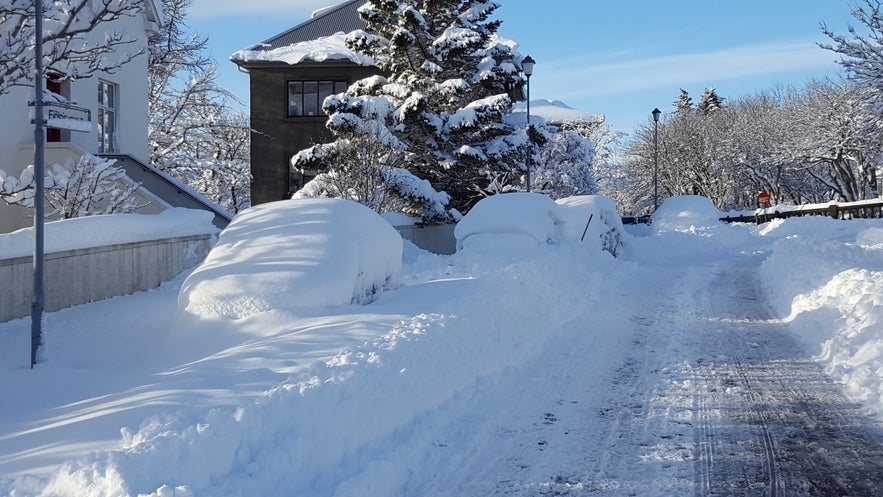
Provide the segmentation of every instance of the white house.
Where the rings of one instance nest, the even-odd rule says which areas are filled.
[[[57,82],[50,75],[46,83],[47,90],[57,93],[78,107],[87,110],[91,117],[91,124],[84,127],[86,131],[48,128],[46,133],[45,164],[63,163],[70,159],[76,160],[85,153],[117,156],[119,165],[124,167],[132,180],[145,185],[137,193],[145,199],[139,213],[157,213],[171,206],[183,206],[217,211],[218,208],[180,183],[160,173],[148,165],[148,56],[146,52],[148,37],[162,25],[163,19],[160,0],[144,0],[140,14],[100,25],[105,28],[92,34],[96,37],[103,37],[107,31],[123,32],[145,51],[111,74],[101,73],[88,78]],[[4,115],[0,123],[0,168],[15,177],[34,162],[34,127],[32,123],[33,109],[28,103],[33,100],[34,92],[31,87],[17,87],[0,96],[0,107]],[[33,225],[33,210],[0,201],[0,234]],[[72,112],[79,118],[87,113],[47,107],[44,112]],[[164,188],[171,192],[167,196],[156,192]],[[156,183],[168,183],[156,188],[149,186]],[[186,197],[186,203],[175,200]],[[152,178],[144,179],[145,173]]]

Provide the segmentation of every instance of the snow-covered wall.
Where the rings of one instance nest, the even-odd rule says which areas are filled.
[[[213,244],[217,230],[212,223],[212,214],[206,211],[183,209],[172,209],[156,215],[122,215],[96,216],[46,223],[45,285],[45,311],[53,311],[76,305],[153,288],[201,262]],[[26,228],[9,234],[0,234],[0,277],[4,290],[0,295],[0,322],[30,315],[33,290],[32,229]]]

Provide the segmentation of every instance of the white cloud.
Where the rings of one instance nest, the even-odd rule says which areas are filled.
[[[607,96],[693,83],[715,82],[752,76],[771,75],[798,70],[834,70],[836,55],[820,48],[810,41],[789,42],[747,45],[703,53],[677,54],[627,60],[621,53],[602,61],[595,57],[576,57],[549,63],[546,68],[537,67],[534,74],[535,81],[542,77],[543,92],[563,99]],[[547,73],[540,77],[544,69]],[[608,62],[612,59],[620,61]]]
[[[315,10],[337,4],[341,0],[253,0],[249,1],[233,0],[193,0],[188,13],[190,17],[199,18],[225,16],[245,14],[254,15],[282,15],[306,19]]]

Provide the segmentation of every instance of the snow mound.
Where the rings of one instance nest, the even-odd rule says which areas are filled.
[[[490,234],[495,235],[509,234],[522,235],[539,243],[557,243],[562,239],[564,221],[561,216],[557,204],[545,195],[533,193],[518,192],[490,196],[479,201],[455,227],[454,234],[457,241],[457,250],[462,250],[467,244],[467,240],[478,235]],[[513,241],[513,237],[506,238]]]
[[[239,214],[220,235],[218,242],[201,265],[184,282],[178,299],[179,307],[198,316],[222,316],[240,318],[277,308],[313,308],[372,302],[384,289],[397,287],[400,282],[403,245],[400,235],[387,221],[366,207],[351,201],[328,199],[304,199],[274,202],[253,207]]]
[[[761,266],[765,291],[772,306],[824,365],[830,375],[845,385],[850,395],[877,410],[883,405],[883,317],[880,311],[883,303],[883,228],[869,227],[855,233],[858,223],[872,223],[876,221],[843,221],[815,217],[785,220],[769,231],[785,236],[774,243],[772,252]]]
[[[603,196],[593,195],[584,195],[560,199],[556,201],[560,208],[560,213],[565,222],[565,235],[567,239],[582,240],[600,240],[600,247],[615,256],[617,255],[622,246],[625,234],[621,218],[617,211],[615,203],[612,199]]]
[[[665,200],[653,214],[653,226],[655,232],[669,231],[694,232],[721,225],[720,214],[708,198],[692,195],[671,197]]]

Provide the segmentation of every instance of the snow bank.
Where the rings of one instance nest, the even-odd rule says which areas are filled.
[[[141,495],[145,497],[327,495],[385,495],[381,488],[338,485],[364,472],[366,465],[381,461],[385,453],[412,430],[419,430],[422,418],[439,412],[449,400],[537,356],[550,338],[574,328],[583,332],[601,297],[610,288],[613,258],[599,257],[589,264],[573,263],[586,260],[588,252],[579,244],[552,245],[530,241],[538,249],[531,258],[513,258],[501,263],[500,253],[508,254],[507,245],[495,245],[490,253],[477,251],[472,245],[446,259],[436,255],[413,268],[421,283],[387,293],[360,312],[380,313],[390,308],[404,317],[358,347],[349,348],[298,373],[255,402],[232,409],[219,409],[197,418],[179,415],[150,418],[136,431],[125,431],[123,449],[94,453],[62,466],[45,484],[21,495]],[[236,248],[250,255],[250,261],[226,265],[224,271],[254,270],[254,257],[264,250],[245,245],[252,236],[275,255],[264,263],[279,266],[298,245],[297,238],[340,229],[335,224],[366,224],[368,220],[344,201],[297,203],[293,201],[255,207],[241,214],[228,228],[208,262],[213,265],[225,258],[238,259]],[[535,204],[550,205],[531,196],[521,194],[511,206],[516,212],[530,212]],[[408,467],[396,467],[374,479],[380,481],[407,477]],[[290,295],[298,291],[273,281],[263,281],[268,290]],[[298,333],[291,323],[277,335]],[[490,218],[478,223],[493,231]],[[337,269],[325,267],[323,274],[335,275]],[[280,326],[272,320],[265,320],[265,326]]]
[[[210,212],[196,209],[172,208],[157,214],[148,215],[140,214],[120,214],[91,216],[72,219],[47,222],[44,228],[45,253],[49,253],[183,236],[206,234],[213,234],[219,231],[212,223],[214,215]],[[0,258],[12,258],[33,255],[34,243],[33,227],[28,227],[6,234],[0,234]]]
[[[685,232],[698,233],[721,225],[720,214],[708,198],[692,195],[685,195],[667,198],[653,214],[653,220],[652,225],[654,232]]]
[[[179,298],[179,307],[196,316],[221,316],[241,318],[276,308],[290,309],[335,306],[373,301],[383,290],[398,287],[401,277],[402,241],[397,231],[384,219],[369,209],[355,202],[329,199],[303,199],[274,202],[253,207],[239,214],[221,234],[218,242],[201,265],[184,281]]]
[[[783,237],[774,243],[772,253],[761,266],[766,293],[773,307],[827,367],[828,372],[836,379],[843,382],[851,395],[883,415],[883,229],[872,226],[880,222],[855,220],[847,222],[823,218],[795,218],[772,223],[763,230],[764,235]]]

